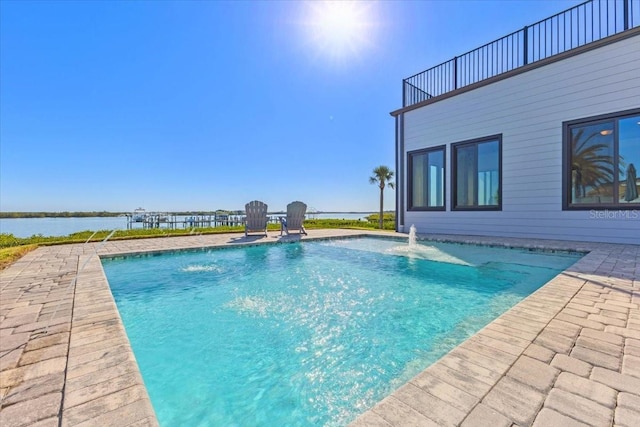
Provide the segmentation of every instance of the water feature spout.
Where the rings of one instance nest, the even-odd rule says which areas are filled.
[[[414,248],[417,246],[416,239],[416,233],[417,229],[416,229],[415,225],[412,224],[410,228],[408,243],[409,248]]]

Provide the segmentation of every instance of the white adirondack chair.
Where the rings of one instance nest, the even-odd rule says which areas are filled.
[[[245,238],[251,233],[259,232],[267,237],[267,224],[268,220],[267,215],[267,205],[260,201],[255,200],[245,204],[245,211],[246,215],[245,224]]]
[[[288,236],[291,230],[298,230],[300,234],[307,234],[303,224],[305,217],[307,206],[305,203],[299,201],[295,201],[287,205],[287,214],[286,219],[281,217],[281,237],[284,231]]]

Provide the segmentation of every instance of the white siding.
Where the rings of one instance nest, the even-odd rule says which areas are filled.
[[[434,212],[406,211],[406,192],[404,200],[404,232],[412,224],[416,225],[418,232],[505,236],[640,244],[640,209],[633,211],[562,211],[562,122],[632,109],[640,107],[640,35],[538,68],[498,82],[404,113],[404,172],[406,185],[406,152],[437,145],[447,144],[446,211]],[[450,211],[451,192],[451,143],[502,133],[502,211],[485,212],[471,211]]]

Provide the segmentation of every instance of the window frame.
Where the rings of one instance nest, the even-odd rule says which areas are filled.
[[[447,172],[446,149],[446,145],[440,145],[407,152],[407,211],[446,211],[447,195]],[[443,156],[443,173],[444,171],[442,194],[443,199],[442,206],[421,206],[417,207],[413,206],[413,156],[416,155],[428,154],[432,152],[438,152],[441,151]],[[428,202],[430,194],[428,174],[426,175],[426,186],[427,192],[426,199]]]
[[[503,176],[502,153],[502,133],[489,136],[462,141],[451,144],[451,179],[452,183],[451,211],[502,211],[502,180]],[[470,146],[477,146],[481,143],[497,141],[498,145],[498,205],[457,206],[457,189],[458,185],[457,178],[457,153],[459,148]]]
[[[572,182],[571,171],[571,149],[570,144],[571,128],[578,126],[585,126],[601,124],[601,123],[613,121],[613,131],[615,137],[613,143],[613,155],[615,159],[619,159],[619,120],[640,115],[640,109],[632,109],[617,112],[566,121],[562,123],[562,211],[607,210],[635,210],[640,209],[640,203],[619,203],[614,193],[613,202],[609,203],[587,203],[575,204],[571,202],[571,186]],[[619,188],[619,162],[615,166],[614,180],[612,184],[614,188]]]

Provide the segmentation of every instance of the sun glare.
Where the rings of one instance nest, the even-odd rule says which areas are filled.
[[[306,22],[312,42],[322,55],[338,61],[342,61],[349,57],[360,54],[372,45],[374,24],[373,19],[373,3],[360,1],[319,1],[308,3],[308,17]]]

